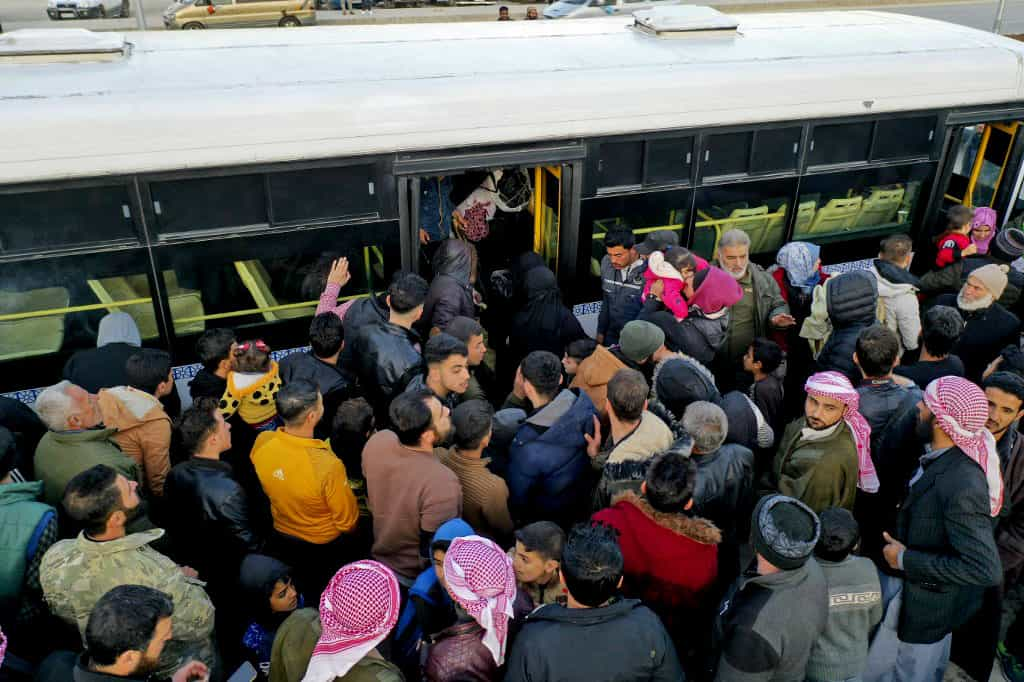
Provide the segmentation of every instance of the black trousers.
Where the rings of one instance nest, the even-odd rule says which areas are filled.
[[[952,644],[950,660],[961,668],[975,680],[986,682],[990,676],[999,639],[1002,616],[1002,585],[985,589],[981,606],[970,619],[952,633]]]
[[[308,606],[318,607],[321,594],[336,572],[344,565],[350,561],[347,538],[341,536],[333,541],[325,544],[313,544],[274,530],[267,541],[267,553],[291,567],[293,577],[301,593],[305,595]]]

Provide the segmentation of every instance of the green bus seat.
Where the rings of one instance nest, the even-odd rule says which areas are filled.
[[[155,311],[152,302],[146,302],[124,305],[118,305],[123,301],[150,298],[149,284],[146,276],[142,274],[87,280],[87,284],[100,302],[106,304],[108,312],[127,312],[136,322],[142,339],[156,338],[159,334]],[[205,314],[200,292],[195,290],[181,288],[174,270],[165,270],[163,274],[166,291],[173,320],[201,317]],[[205,331],[205,321],[200,320],[184,323],[174,322],[175,334],[180,336]]]
[[[759,253],[775,251],[781,247],[785,234],[787,211],[787,206],[784,202],[779,208],[768,215],[768,219],[764,227],[759,234],[751,234],[751,253]]]
[[[805,234],[808,230],[814,219],[817,207],[817,203],[813,200],[800,202],[797,207],[796,221],[794,229],[794,236],[799,236]]]
[[[853,226],[863,203],[863,198],[859,196],[851,198],[838,198],[829,200],[826,205],[818,209],[808,229],[808,234],[818,235],[843,231]]]
[[[860,210],[854,223],[854,227],[869,227],[883,225],[893,222],[904,197],[904,188],[883,190],[873,190],[868,197],[864,199]]]
[[[265,321],[270,322],[303,317],[311,317],[315,313],[316,303],[298,308],[279,310],[265,310],[281,305],[271,290],[269,275],[260,261],[254,259],[243,261],[235,261],[234,265],[244,285],[250,293],[257,307],[263,309],[261,313]]]
[[[70,301],[69,290],[63,287],[49,287],[18,292],[0,290],[0,315],[45,311],[54,311],[52,315],[11,320],[0,321],[0,361],[12,360],[25,357],[55,353],[62,347],[65,333],[65,313]]]

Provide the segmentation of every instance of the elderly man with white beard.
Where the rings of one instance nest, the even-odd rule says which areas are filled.
[[[936,304],[955,307],[965,319],[965,328],[953,351],[963,360],[965,367],[965,377],[976,383],[980,383],[984,371],[988,364],[1000,354],[1001,349],[1008,345],[1018,346],[1021,325],[1019,318],[997,302],[1006,287],[1008,267],[1004,265],[988,264],[973,271],[958,294],[944,294],[936,299]]]
[[[746,389],[750,378],[738,385],[730,385],[742,378],[742,359],[754,338],[767,337],[770,331],[789,328],[796,323],[776,282],[762,267],[749,260],[751,240],[745,231],[734,229],[723,234],[718,242],[717,259],[719,267],[739,282],[744,297],[730,308],[730,319],[725,343],[721,346],[716,363],[719,381],[724,392],[732,388]]]

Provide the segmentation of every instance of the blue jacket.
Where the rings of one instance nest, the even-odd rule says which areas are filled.
[[[628,277],[624,277],[624,272],[613,268],[609,259],[606,255],[601,262],[601,274],[603,295],[597,330],[599,334],[604,334],[604,346],[610,346],[618,343],[620,333],[625,324],[638,318],[642,308],[641,295],[645,284],[644,275],[647,267],[645,262],[640,261],[633,265]]]
[[[539,520],[549,520],[566,527],[588,516],[590,497],[594,482],[593,471],[586,449],[584,434],[592,434],[595,408],[589,397],[579,389],[563,389],[552,401],[526,419],[517,431],[510,448],[507,482],[510,494],[509,502],[517,527]]]

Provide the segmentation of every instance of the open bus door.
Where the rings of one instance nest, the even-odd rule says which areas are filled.
[[[562,166],[539,166],[534,169],[534,191],[531,209],[534,217],[534,230],[533,251],[541,255],[548,266],[557,275],[559,271],[559,229],[561,221],[562,189]]]
[[[943,196],[943,207],[958,203],[973,208],[990,206],[999,209],[1000,205],[1005,203],[1012,183],[1016,180],[1014,169],[1010,167],[1021,122],[986,123],[965,126],[960,130],[952,159],[953,167]]]

